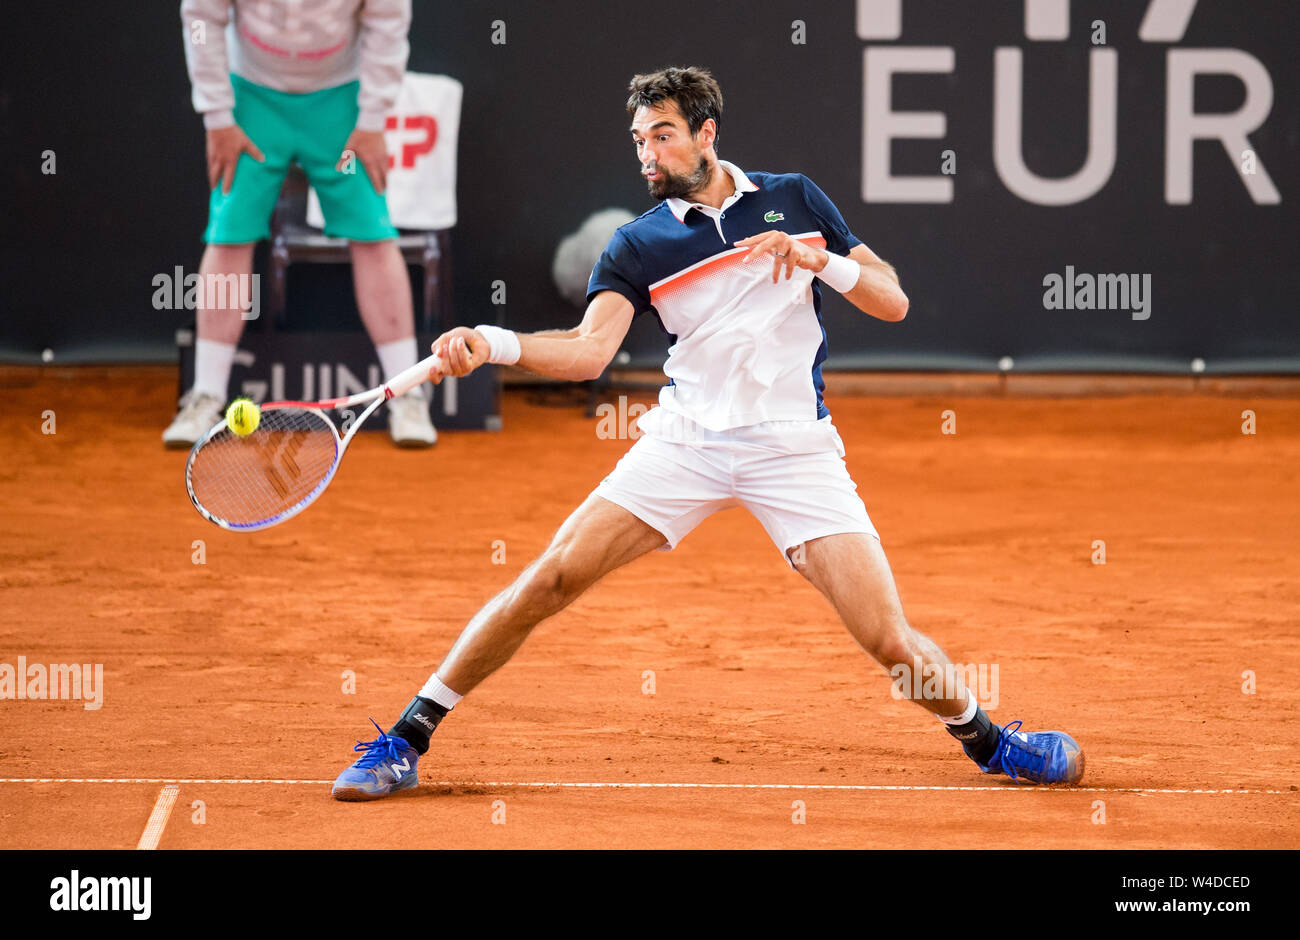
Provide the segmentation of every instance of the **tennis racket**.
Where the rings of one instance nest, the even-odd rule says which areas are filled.
[[[340,462],[355,433],[379,405],[420,385],[441,362],[435,354],[402,372],[381,386],[347,397],[314,401],[274,401],[261,405],[260,423],[252,433],[242,436],[234,434],[222,419],[193,446],[184,469],[189,500],[203,517],[222,528],[238,531],[255,531],[281,523],[301,512],[322,494],[335,475]],[[368,406],[357,416],[348,415],[343,422],[343,434],[326,413],[364,404]]]

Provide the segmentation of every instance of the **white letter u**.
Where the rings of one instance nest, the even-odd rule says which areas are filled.
[[[1022,50],[1003,46],[995,51],[994,158],[997,172],[1009,190],[1028,202],[1051,206],[1069,205],[1086,200],[1098,192],[1110,178],[1116,161],[1117,89],[1118,53],[1112,49],[1092,49],[1090,55],[1088,153],[1083,167],[1073,175],[1056,179],[1040,177],[1030,171],[1024,163],[1022,146],[1023,104]]]

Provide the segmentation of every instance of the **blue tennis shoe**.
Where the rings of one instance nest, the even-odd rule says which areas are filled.
[[[417,766],[419,755],[402,737],[385,734],[371,718],[380,736],[373,741],[359,743],[352,749],[364,755],[340,774],[332,787],[331,796],[340,801],[367,801],[380,799],[398,791],[409,789],[418,785]]]
[[[1060,731],[1020,732],[1021,721],[1014,721],[1001,729],[996,750],[988,765],[979,765],[986,774],[1004,773],[1017,783],[1050,784],[1076,784],[1082,779],[1085,768],[1084,754],[1075,739]]]

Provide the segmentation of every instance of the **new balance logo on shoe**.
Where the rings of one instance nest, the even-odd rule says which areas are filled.
[[[353,747],[354,752],[361,752],[362,756],[338,776],[331,791],[335,799],[351,802],[381,799],[395,792],[413,789],[419,785],[417,751],[408,748],[403,737],[385,734],[372,719],[379,736],[376,740],[366,742],[360,741]]]

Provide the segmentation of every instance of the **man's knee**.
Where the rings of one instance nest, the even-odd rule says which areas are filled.
[[[867,601],[862,608],[851,610],[838,609],[841,617],[865,652],[887,668],[900,663],[910,664],[923,647],[923,637],[909,625],[901,609],[887,602],[874,603]]]
[[[915,631],[900,617],[884,619],[873,636],[867,651],[879,662],[888,667],[903,663],[910,664],[918,651]]]
[[[590,584],[590,577],[576,561],[573,554],[562,545],[551,547],[526,570],[519,585],[519,595],[529,606],[544,610],[557,611],[578,597]]]

